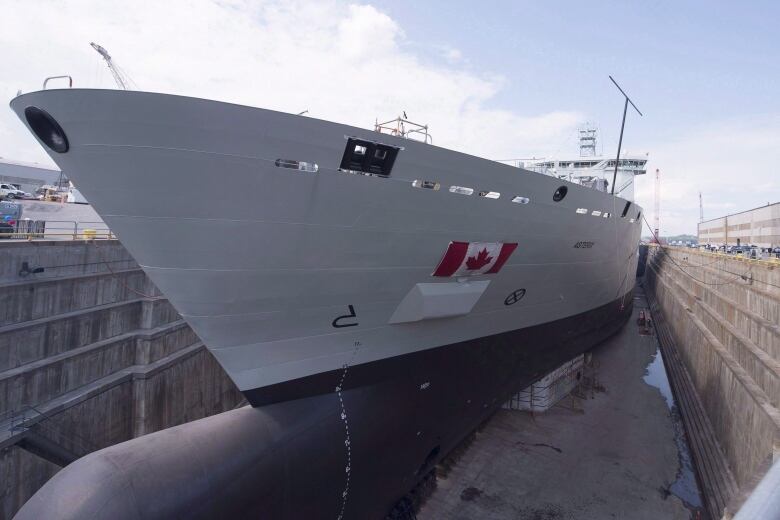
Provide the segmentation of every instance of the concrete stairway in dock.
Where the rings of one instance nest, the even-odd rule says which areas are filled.
[[[700,476],[709,483],[720,511],[711,511],[712,517],[719,518],[724,508],[733,513],[773,461],[780,458],[780,299],[780,269],[769,264],[742,261],[730,257],[677,248],[651,248],[645,281],[656,302],[656,314],[660,314],[659,336],[668,354],[680,361],[679,379],[688,381],[696,395],[690,402],[706,413],[706,421],[700,417],[694,420],[701,426],[699,435],[710,445],[696,461]],[[724,472],[724,463],[737,485],[732,486]]]
[[[7,242],[0,245],[0,480],[6,483],[0,493],[0,519],[10,517],[51,476],[76,457],[131,438],[236,407],[244,399],[201,342],[117,241],[92,242]]]

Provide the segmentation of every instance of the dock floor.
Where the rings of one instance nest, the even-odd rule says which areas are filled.
[[[417,516],[418,520],[451,519],[519,519],[548,520],[629,518],[634,519],[699,519],[704,515],[684,436],[668,387],[655,335],[640,335],[636,321],[640,309],[648,308],[641,289],[635,298],[633,319],[616,335],[593,350],[593,372],[597,382],[578,397],[568,397],[546,413],[533,413],[502,409],[486,423],[469,446],[442,465],[449,470],[439,472],[436,487],[424,502]]]

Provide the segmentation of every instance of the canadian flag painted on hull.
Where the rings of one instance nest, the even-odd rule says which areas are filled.
[[[486,274],[495,274],[499,271],[517,247],[517,243],[457,242],[450,242],[446,251],[435,271],[432,275],[439,277],[453,277],[470,276]]]

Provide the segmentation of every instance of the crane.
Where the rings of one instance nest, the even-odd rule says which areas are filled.
[[[660,170],[656,168],[655,173],[655,185],[654,208],[654,239],[656,243],[660,244]]]
[[[132,86],[137,88],[137,86],[113,61],[107,50],[103,47],[93,42],[89,43],[104,59],[115,81],[120,88],[124,90],[133,90]]]
[[[699,194],[699,198],[700,222],[703,222],[704,220],[703,204],[702,199],[702,194],[700,190]]]

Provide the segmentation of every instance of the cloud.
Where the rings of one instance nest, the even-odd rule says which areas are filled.
[[[464,57],[462,52],[458,49],[447,45],[434,46],[438,49],[437,50],[443,59],[449,64],[454,65],[459,63],[463,61]]]
[[[397,42],[404,37],[403,32],[393,20],[370,5],[349,5],[347,16],[339,24],[337,29],[338,47],[344,57],[355,60],[371,60],[374,56],[390,55],[398,52]]]
[[[76,86],[116,88],[103,60],[88,45],[93,40],[107,48],[116,61],[141,89],[215,99],[295,113],[308,109],[310,116],[370,128],[376,118],[389,120],[405,111],[412,120],[429,124],[435,144],[489,158],[523,157],[576,152],[572,135],[585,116],[576,110],[524,114],[497,105],[498,93],[519,88],[498,73],[478,69],[479,56],[470,56],[442,41],[411,40],[398,22],[373,6],[325,0],[315,2],[271,0],[185,1],[119,3],[81,0],[0,1],[0,67],[7,72],[0,77],[0,97],[9,100],[18,92],[38,89],[46,75],[72,74]],[[698,191],[703,192],[706,219],[780,200],[777,160],[780,138],[780,117],[746,115],[737,120],[715,121],[678,135],[667,135],[641,146],[651,153],[647,176],[637,181],[637,199],[652,219],[654,168],[662,169],[662,232],[668,233],[694,232],[698,214]],[[52,164],[46,155],[9,109],[0,109],[0,156]]]
[[[651,147],[647,178],[638,184],[637,201],[645,207],[648,220],[652,225],[654,192],[653,176],[656,168],[661,169],[661,234],[696,233],[696,223],[699,219],[699,192],[702,192],[705,220],[775,202],[780,201],[780,168],[777,161],[780,148],[780,116],[746,116],[739,118],[712,122],[694,129],[679,137],[662,141]]]
[[[105,65],[88,44],[92,40],[108,49],[115,61],[144,90],[203,97],[296,113],[308,109],[311,116],[369,128],[377,117],[391,119],[405,110],[411,119],[430,125],[435,144],[490,158],[548,154],[557,149],[584,116],[571,111],[522,115],[493,105],[497,92],[510,87],[500,75],[468,69],[459,50],[450,47],[434,61],[417,53],[396,21],[371,5],[353,5],[334,0],[315,2],[269,0],[260,2],[245,0],[195,2],[180,0],[161,2],[119,3],[81,0],[28,2],[0,0],[4,15],[0,22],[0,67],[13,73],[0,77],[0,95],[8,100],[19,90],[36,90],[46,76],[65,73],[72,74],[76,86],[116,88]],[[18,159],[50,162],[8,109],[0,111],[0,155]]]

